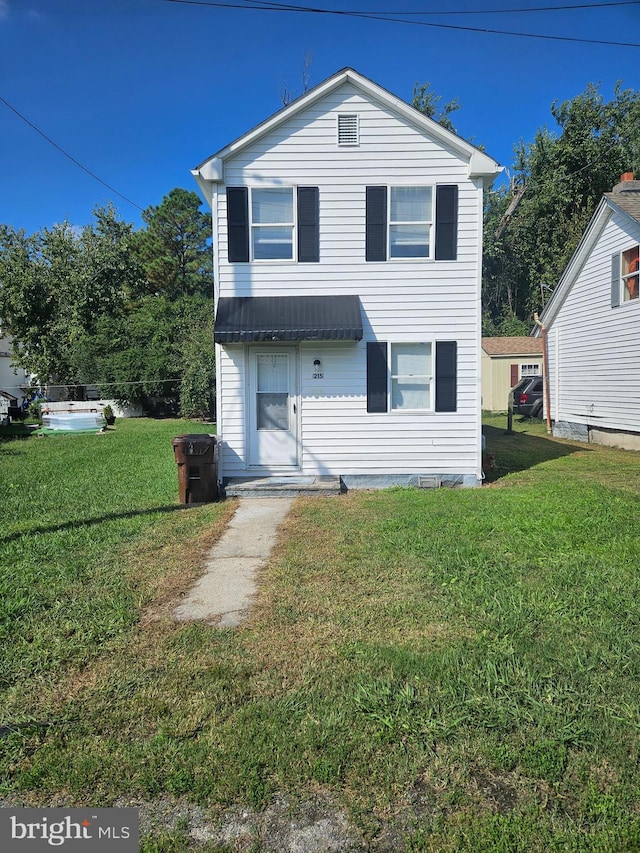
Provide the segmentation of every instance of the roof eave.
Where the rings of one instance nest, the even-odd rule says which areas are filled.
[[[503,171],[503,167],[483,152],[442,126],[387,90],[350,68],[346,68],[338,72],[299,97],[248,132],[204,160],[193,172],[200,174],[203,179],[209,181],[223,181],[218,165],[213,165],[218,159],[223,164],[226,159],[236,154],[340,86],[347,82],[351,83],[398,113],[414,124],[420,126],[432,136],[453,149],[469,161],[469,178],[491,179]],[[212,177],[205,177],[210,169]]]

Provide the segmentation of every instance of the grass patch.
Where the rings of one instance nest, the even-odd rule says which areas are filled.
[[[497,467],[482,490],[394,490],[296,502],[262,582],[251,620],[235,631],[172,623],[162,606],[198,569],[198,560],[224,521],[225,505],[176,510],[176,472],[164,423],[128,427],[116,456],[103,456],[97,473],[95,454],[105,454],[113,436],[29,440],[0,448],[0,462],[19,488],[28,471],[30,501],[16,491],[5,537],[7,657],[3,662],[4,720],[53,724],[18,728],[2,738],[1,793],[42,802],[57,799],[102,805],[124,799],[185,798],[219,813],[232,804],[262,810],[282,791],[295,800],[325,789],[340,800],[372,845],[388,826],[396,826],[399,851],[630,851],[640,849],[640,816],[637,805],[640,716],[640,593],[637,513],[640,494],[640,455],[549,439],[541,422],[516,422],[509,436],[496,417],[484,427]],[[180,849],[185,837],[170,833],[145,839],[148,851]],[[53,477],[65,467],[64,445],[85,461],[72,477]]]

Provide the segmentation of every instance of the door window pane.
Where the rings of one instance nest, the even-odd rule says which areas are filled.
[[[288,356],[283,354],[275,355],[262,354],[257,356],[257,388],[258,392],[282,392],[286,393],[288,390]]]
[[[257,426],[258,430],[289,430],[289,417],[288,394],[284,393],[257,393]]]

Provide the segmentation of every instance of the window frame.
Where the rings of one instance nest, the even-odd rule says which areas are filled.
[[[391,184],[387,185],[387,210],[386,233],[387,260],[395,262],[421,262],[434,259],[435,247],[434,243],[435,237],[435,207],[436,185],[432,184]],[[392,198],[394,190],[403,189],[430,189],[429,220],[392,220]],[[427,251],[426,255],[404,256],[393,255],[391,239],[392,226],[414,226],[417,225],[427,225],[428,230],[427,237]]]
[[[387,342],[387,370],[388,374],[387,391],[387,413],[412,414],[426,414],[435,412],[436,354],[436,348],[434,339],[429,338],[420,340],[400,340]],[[393,347],[414,347],[416,346],[428,346],[431,369],[431,373],[409,374],[393,374]],[[394,406],[394,381],[401,377],[408,379],[412,377],[419,378],[427,378],[428,384],[429,406],[422,407]]]
[[[295,186],[283,185],[254,186],[249,186],[248,209],[249,253],[249,262],[262,264],[287,263],[297,263],[298,250],[297,241],[297,195]],[[255,190],[263,192],[270,190],[289,190],[291,197],[291,207],[292,217],[291,222],[253,223],[253,196]],[[254,244],[254,231],[264,227],[269,228],[291,228],[291,256],[276,258],[256,258]]]
[[[525,378],[542,375],[542,366],[538,363],[520,363],[520,379]]]
[[[360,144],[360,117],[359,113],[348,112],[350,113],[338,113],[337,115],[336,136],[337,146],[341,148],[349,148],[358,147]],[[341,141],[341,125],[344,120],[355,120],[355,137],[353,141]]]
[[[640,299],[640,244],[636,244],[620,252],[620,270],[619,295],[620,305],[636,301]],[[635,286],[635,295],[626,295],[630,292],[627,282],[634,278],[636,279]],[[635,269],[629,269],[629,266],[635,261],[636,265]],[[625,264],[627,264],[627,272],[625,272]],[[631,256],[627,260],[624,256]]]

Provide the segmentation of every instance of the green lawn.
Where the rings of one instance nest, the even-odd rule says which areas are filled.
[[[25,724],[0,739],[0,795],[103,805],[125,798],[182,797],[218,811],[236,804],[263,809],[278,792],[302,799],[321,789],[339,800],[369,840],[394,823],[405,851],[566,851],[604,853],[640,850],[638,749],[640,730],[640,536],[638,532],[640,454],[551,440],[542,422],[514,422],[514,434],[505,436],[506,418],[492,417],[484,429],[497,464],[481,490],[394,490],[296,502],[280,544],[264,573],[252,619],[237,631],[172,624],[166,602],[196,574],[203,550],[218,536],[230,504],[179,510],[170,436],[197,428],[184,422],[120,421],[108,434],[11,441],[0,444],[0,475],[6,502],[2,530],[2,725]],[[178,840],[156,838],[144,842],[147,850],[182,850]]]

